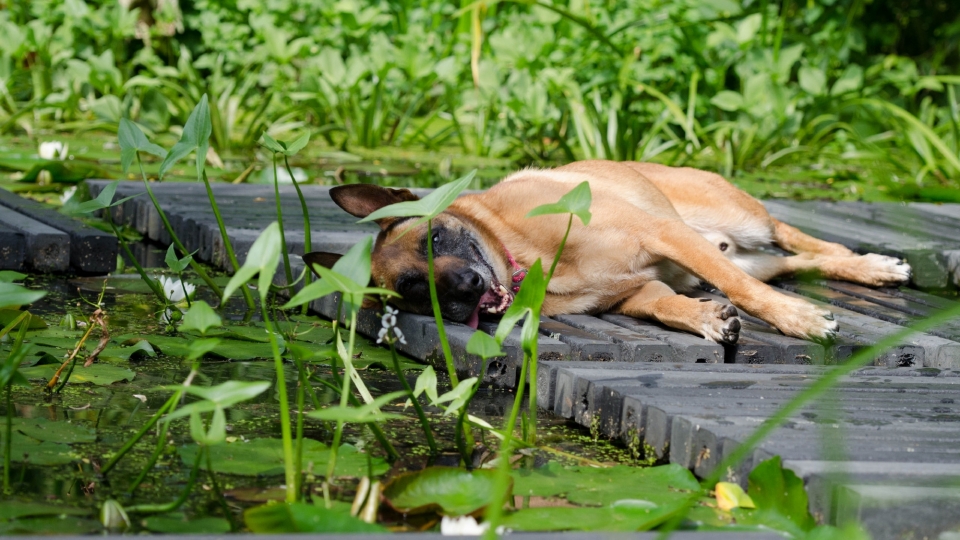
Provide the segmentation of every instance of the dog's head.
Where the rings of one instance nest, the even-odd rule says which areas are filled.
[[[480,313],[503,314],[513,301],[514,295],[504,283],[510,284],[510,272],[503,249],[498,240],[482,226],[454,211],[446,211],[432,220],[432,240],[434,255],[435,281],[441,312],[444,318],[476,327]],[[432,314],[428,277],[427,235],[429,226],[425,223],[415,225],[417,218],[386,218],[376,221],[380,228],[371,257],[371,285],[396,291],[402,297],[391,299],[391,303],[403,310],[421,314]],[[332,187],[330,197],[343,209],[354,216],[362,218],[383,207],[398,202],[416,200],[417,196],[405,189],[393,189],[365,184]],[[338,256],[326,253],[313,253],[303,256],[308,264],[332,265]]]

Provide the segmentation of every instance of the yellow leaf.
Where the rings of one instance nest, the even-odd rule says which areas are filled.
[[[716,499],[718,506],[721,510],[728,511],[738,507],[747,508],[755,508],[755,504],[752,500],[743,490],[738,484],[726,482],[719,482],[715,488]]]

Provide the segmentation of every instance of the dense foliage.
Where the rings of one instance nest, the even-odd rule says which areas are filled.
[[[827,184],[855,176],[896,197],[952,198],[960,165],[960,114],[954,86],[959,83],[960,6],[945,0],[906,2],[895,0],[693,0],[596,3],[588,0],[460,3],[360,0],[188,1],[129,2],[71,0],[14,2],[0,14],[0,103],[0,131],[33,130],[57,122],[60,129],[116,128],[121,117],[129,117],[154,134],[180,126],[204,93],[210,94],[214,145],[220,152],[252,148],[265,128],[274,134],[306,127],[338,147],[400,145],[512,158],[520,164],[590,158],[637,159],[696,165],[743,177],[818,178]]]

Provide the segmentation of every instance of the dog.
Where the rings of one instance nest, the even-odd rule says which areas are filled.
[[[582,182],[590,182],[592,219],[587,227],[576,218],[546,294],[542,315],[614,312],[655,321],[724,344],[736,343],[741,325],[737,308],[772,325],[788,336],[829,342],[839,329],[830,312],[802,299],[780,293],[764,282],[776,277],[800,272],[872,286],[897,286],[910,280],[910,266],[898,259],[876,254],[859,255],[841,245],[816,239],[770,216],[761,203],[716,174],[691,168],[677,168],[652,163],[597,161],[580,161],[553,169],[527,169],[511,174],[486,192],[461,196],[432,221],[436,288],[443,318],[476,327],[480,315],[502,315],[512,303],[526,270],[539,258],[548,269],[569,223],[567,215],[524,216],[535,207],[554,202]],[[415,218],[378,219],[380,230],[372,251],[371,285],[394,290],[401,296],[390,301],[398,308],[418,314],[432,314],[428,281],[426,223],[409,230]],[[346,212],[360,219],[389,204],[418,199],[411,191],[359,184],[333,187],[329,195]],[[702,280],[723,292],[734,306],[682,295],[697,287]],[[337,255],[315,252],[304,257],[308,263],[332,264]],[[763,249],[775,246],[794,255],[780,256]]]

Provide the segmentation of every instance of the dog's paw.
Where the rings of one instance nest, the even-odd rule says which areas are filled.
[[[701,327],[701,333],[704,338],[722,344],[732,345],[738,342],[741,323],[739,318],[737,309],[731,305],[725,305],[712,301],[703,303],[709,306],[706,311],[703,323]]]
[[[839,327],[831,312],[802,299],[781,295],[776,301],[775,315],[767,320],[785,334],[789,336],[821,342],[827,342],[835,340],[839,331]]]
[[[903,260],[892,257],[871,253],[857,257],[856,272],[857,281],[864,284],[877,287],[899,285],[904,284],[909,281],[912,271],[910,265]]]

